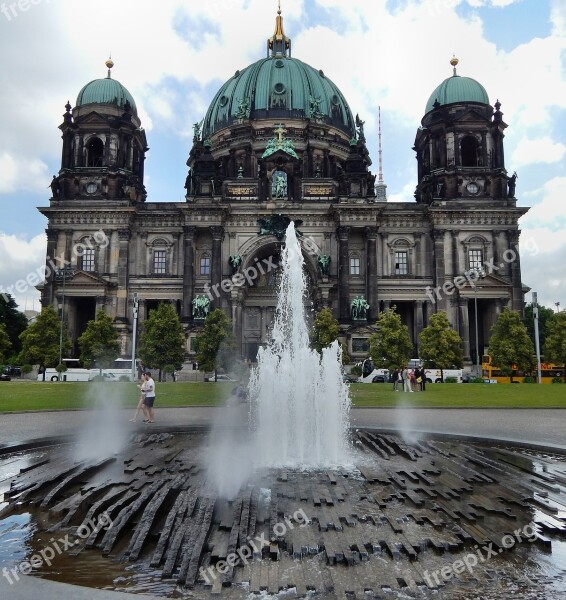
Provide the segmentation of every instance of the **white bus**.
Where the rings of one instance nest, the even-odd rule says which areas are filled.
[[[37,379],[39,381],[54,382],[62,381],[73,382],[87,382],[92,380],[91,370],[79,367],[79,363],[78,359],[74,359],[64,358],[61,362],[67,366],[67,370],[59,374],[55,368],[47,368],[45,371],[45,379],[43,373],[39,373]]]

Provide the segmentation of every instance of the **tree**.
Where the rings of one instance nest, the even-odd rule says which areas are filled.
[[[0,363],[4,363],[6,360],[12,348],[12,344],[8,334],[6,326],[2,323],[0,323]]]
[[[161,381],[162,371],[166,365],[173,365],[180,370],[185,357],[183,328],[178,315],[172,305],[168,303],[161,303],[150,314],[144,325],[144,331],[140,338],[139,356],[144,364],[159,369],[159,381]]]
[[[20,352],[22,347],[22,343],[20,337],[21,333],[28,327],[28,320],[26,316],[16,308],[18,307],[12,296],[8,294],[0,294],[0,324],[4,325],[12,346],[12,352],[16,354]]]
[[[376,368],[399,368],[407,365],[413,351],[413,344],[411,340],[407,326],[402,323],[400,315],[396,313],[396,307],[393,306],[385,312],[380,313],[377,323],[378,333],[371,336],[369,340],[370,346],[370,356],[375,364]]]
[[[544,346],[550,322],[555,319],[555,314],[553,310],[543,306],[539,306],[539,315],[538,319],[539,323],[539,336],[540,348],[542,349]],[[528,334],[534,345],[535,341],[534,326],[533,305],[530,304],[525,307],[524,314],[524,322],[526,326]]]
[[[325,307],[316,314],[310,334],[311,347],[318,352],[322,353],[323,348],[329,347],[336,339],[337,341],[340,331],[338,322],[333,315],[331,309]]]
[[[544,351],[545,360],[553,362],[560,365],[564,365],[564,380],[566,384],[566,312],[563,311],[555,315],[553,320],[548,323],[548,331]]]
[[[71,345],[67,331],[64,327],[61,330],[61,322],[53,306],[49,305],[42,310],[34,322],[19,336],[22,344],[22,350],[20,355],[22,362],[39,365],[40,369],[44,372],[46,367],[54,367],[59,364],[60,336],[62,330],[62,342],[61,351],[64,356],[70,351]]]
[[[112,320],[102,308],[97,312],[95,320],[89,321],[85,330],[78,340],[79,346],[81,352],[80,357],[81,361],[86,365],[96,362],[102,375],[102,369],[110,366],[120,354],[120,344],[119,333],[112,324]]]
[[[214,309],[206,318],[202,334],[197,337],[197,360],[199,364],[199,368],[204,371],[214,371],[215,381],[217,378],[217,370],[221,368],[227,370],[232,366],[236,344],[232,330],[232,324],[225,313],[222,309]]]
[[[448,368],[457,367],[459,368],[463,366],[462,341],[459,335],[451,326],[445,312],[442,311],[431,315],[428,326],[422,330],[419,336],[420,344],[420,357],[425,361],[425,366],[434,366],[440,369],[441,373],[441,379],[443,382],[443,370]]]
[[[512,372],[514,368],[527,373],[532,370],[534,363],[534,347],[518,312],[505,308],[492,328],[489,349],[493,364],[497,366],[503,375],[512,377]]]

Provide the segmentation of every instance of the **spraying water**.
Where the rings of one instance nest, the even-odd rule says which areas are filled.
[[[259,466],[327,467],[341,465],[347,461],[349,453],[348,437],[350,400],[347,386],[343,382],[341,364],[341,350],[337,341],[323,351],[322,357],[309,347],[309,336],[305,312],[306,281],[303,270],[304,261],[293,223],[286,230],[286,242],[281,261],[281,280],[271,342],[259,351],[258,364],[250,380],[251,418],[255,436],[255,460]]]

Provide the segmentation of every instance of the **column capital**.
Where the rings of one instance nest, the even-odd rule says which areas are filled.
[[[130,241],[131,237],[131,231],[128,229],[121,229],[119,230],[118,231],[119,241],[121,242],[126,241]]]
[[[48,242],[54,242],[58,240],[59,233],[58,229],[49,228],[45,230],[47,237]]]
[[[183,226],[183,233],[186,238],[188,238],[193,239],[196,234],[196,229],[198,229],[194,226]]]
[[[433,238],[435,242],[443,242],[444,240],[445,234],[445,230],[443,230],[433,229],[431,233],[432,237]]]
[[[521,231],[518,229],[507,229],[506,232],[509,242],[510,243],[518,243],[519,241]]]
[[[365,228],[365,232],[367,239],[374,240],[378,239],[377,238],[378,232],[378,228],[373,226],[366,226]]]
[[[223,239],[224,233],[224,227],[220,226],[212,226],[209,228],[213,238],[213,240],[220,241]]]
[[[350,233],[351,227],[347,226],[339,226],[337,229],[337,234],[340,240],[347,241]]]

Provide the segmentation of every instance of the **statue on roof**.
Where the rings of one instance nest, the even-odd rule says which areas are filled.
[[[199,142],[201,138],[201,133],[202,127],[204,120],[203,121],[195,123],[193,126],[194,135],[193,136],[193,143]]]
[[[356,116],[356,124],[358,137],[360,141],[365,142],[366,140],[364,131],[364,127],[365,121],[361,120],[358,114]]]
[[[315,121],[320,122],[324,119],[325,115],[321,110],[321,101],[320,97],[316,98],[311,95],[309,99],[310,107],[310,112],[311,118],[315,119]]]

